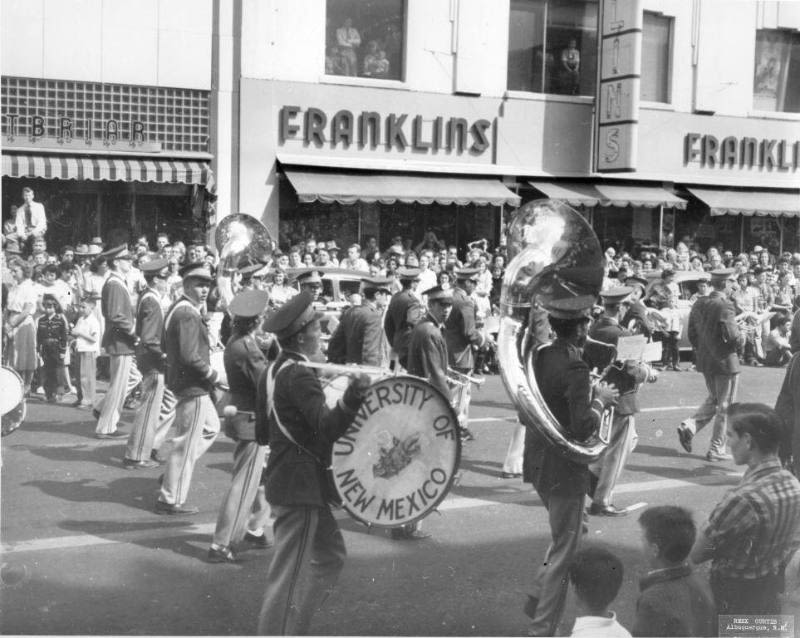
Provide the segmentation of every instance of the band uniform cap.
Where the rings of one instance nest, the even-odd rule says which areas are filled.
[[[632,287],[637,286],[641,286],[642,288],[646,288],[648,283],[647,279],[640,277],[634,276],[630,276],[625,279],[625,285]]]
[[[711,280],[713,282],[725,281],[733,278],[736,272],[736,270],[732,268],[726,268],[724,269],[720,269],[714,270],[710,272]]]
[[[326,244],[326,249],[330,251],[331,250],[340,250],[340,249],[336,243],[336,242],[332,240],[333,241],[328,241]]]
[[[92,243],[88,247],[88,253],[86,253],[90,256],[96,256],[101,254],[102,252],[102,248],[100,245]]]
[[[397,269],[397,273],[400,280],[419,280],[421,272],[420,268],[411,268],[401,267]]]
[[[264,325],[265,331],[273,333],[279,339],[287,338],[295,334],[316,319],[321,319],[324,315],[314,309],[312,295],[305,290],[290,299],[274,312],[267,316]]]
[[[181,267],[178,274],[184,279],[191,277],[206,280],[210,282],[213,278],[209,268],[205,262],[192,262]]]
[[[146,262],[142,264],[140,264],[139,268],[144,275],[151,274],[156,274],[168,267],[169,263],[168,259],[162,258],[158,258]]]
[[[260,270],[264,267],[262,263],[255,263],[240,267],[236,271],[244,277],[251,277],[256,272]]]
[[[463,268],[456,271],[455,275],[457,280],[461,281],[466,280],[477,281],[480,270],[476,268]]]
[[[267,306],[269,299],[269,292],[262,290],[247,290],[241,292],[234,296],[229,305],[229,310],[231,314],[238,317],[249,318],[256,317],[263,313]]]
[[[604,303],[611,304],[617,304],[623,301],[633,292],[633,288],[630,286],[616,286],[599,293]]]
[[[310,284],[322,284],[322,278],[317,270],[312,269],[305,271],[301,272],[296,276],[296,280],[299,285]]]
[[[372,277],[361,279],[363,291],[372,289],[391,293],[391,289],[392,279],[388,277]]]
[[[588,318],[595,301],[594,295],[581,295],[559,299],[554,299],[544,304],[545,309],[551,317],[559,319],[575,319]]]
[[[128,249],[127,245],[124,244],[108,250],[100,254],[110,261],[116,259],[128,259],[132,260],[133,256]]]
[[[453,304],[453,296],[452,289],[448,287],[446,288],[441,285],[437,285],[426,290],[424,294],[426,294],[429,301],[438,301],[442,303],[446,303]]]
[[[74,256],[86,256],[90,254],[89,250],[89,246],[86,244],[78,244],[74,252]]]

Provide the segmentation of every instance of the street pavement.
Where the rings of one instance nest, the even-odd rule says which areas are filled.
[[[20,430],[2,439],[2,564],[0,590],[1,633],[9,634],[253,635],[271,550],[247,550],[236,565],[206,563],[205,559],[218,507],[228,483],[234,444],[222,434],[197,466],[188,502],[201,508],[199,515],[182,519],[153,514],[159,469],[129,471],[121,467],[125,441],[96,440],[90,412],[31,400],[27,420]],[[423,525],[433,536],[423,541],[392,541],[384,531],[373,530],[338,512],[349,554],[339,586],[312,623],[312,632],[323,635],[525,636],[528,622],[521,609],[527,589],[549,541],[546,513],[536,494],[520,480],[503,480],[499,476],[515,417],[499,377],[490,375],[482,388],[474,392],[470,426],[477,438],[463,448],[460,481]],[[674,429],[706,396],[701,374],[664,372],[657,383],[642,388],[642,412],[637,418],[639,441],[617,490],[616,504],[675,504],[692,508],[700,524],[726,490],[737,483],[743,470],[732,463],[705,462],[710,426],[695,438],[693,456],[682,452]],[[621,557],[625,570],[623,588],[613,606],[622,625],[632,627],[641,566],[638,512],[623,518],[591,518],[588,542],[603,544]],[[784,373],[782,369],[747,368],[742,371],[739,400],[774,404]],[[575,603],[570,597],[560,633],[568,636],[575,613]],[[129,432],[134,412],[125,411],[122,429]]]

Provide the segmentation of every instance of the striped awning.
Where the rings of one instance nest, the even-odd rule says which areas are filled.
[[[771,216],[800,217],[800,191],[770,191],[766,190],[750,191],[731,189],[714,189],[690,187],[688,191],[708,206],[712,216],[730,215],[759,216]]]
[[[685,200],[658,186],[648,186],[629,184],[625,184],[562,182],[552,182],[535,180],[528,183],[550,198],[561,200],[573,206],[602,207],[624,207],[629,206],[650,208],[662,206],[685,210],[687,204]]]
[[[16,154],[2,154],[2,175],[12,177],[33,177],[49,179],[100,180],[114,181],[197,184],[211,192],[214,188],[214,179],[212,170],[207,162],[194,160],[156,159],[132,157],[116,157]]]

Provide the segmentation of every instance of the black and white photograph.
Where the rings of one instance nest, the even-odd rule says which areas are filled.
[[[800,0],[1,0],[0,5],[1,325],[0,359],[0,636],[504,636],[793,638],[800,635]]]

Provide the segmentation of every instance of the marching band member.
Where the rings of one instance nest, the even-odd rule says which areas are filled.
[[[418,323],[423,313],[421,301],[415,292],[419,282],[419,269],[399,268],[397,274],[402,286],[402,290],[391,297],[384,319],[384,330],[392,351],[391,358],[397,360],[401,367],[407,368],[410,336],[414,326]]]
[[[628,514],[627,510],[617,508],[613,503],[613,492],[627,460],[636,445],[638,438],[634,423],[635,414],[639,411],[638,388],[645,380],[655,382],[657,376],[647,363],[627,359],[624,363],[624,372],[635,384],[631,390],[620,394],[615,410],[609,444],[599,461],[591,467],[598,480],[593,495],[589,513],[593,515],[612,516],[623,516]],[[634,289],[627,286],[621,286],[600,292],[604,309],[603,313],[592,326],[588,336],[592,339],[616,347],[620,337],[631,336],[631,332],[620,326],[621,305],[629,296]],[[587,342],[584,348],[584,357],[592,368],[604,369],[614,361],[608,361],[608,356],[598,352],[593,343]]]
[[[136,351],[138,369],[143,375],[141,404],[136,413],[132,430],[128,439],[123,465],[127,469],[144,469],[159,466],[158,462],[152,458],[158,431],[167,431],[175,419],[175,398],[171,391],[165,387],[165,357],[162,347],[164,320],[162,300],[167,293],[168,259],[156,259],[142,265],[141,270],[147,286],[140,296],[137,309],[136,331],[139,341]]]
[[[213,539],[207,555],[211,562],[236,562],[232,548],[244,540],[253,545],[265,548],[269,545],[266,535],[256,536],[247,531],[248,522],[256,499],[267,449],[267,445],[260,445],[255,439],[255,409],[257,385],[267,366],[267,360],[257,343],[254,336],[269,300],[267,291],[251,290],[238,293],[229,304],[229,310],[233,317],[232,335],[225,348],[224,362],[230,393],[230,404],[236,408],[236,415],[226,416],[226,433],[237,441],[234,452],[231,484],[220,507]],[[253,424],[252,437],[241,429],[228,428],[228,423],[236,420]],[[263,518],[269,514],[267,505],[267,513],[253,512],[255,518]]]
[[[473,373],[475,361],[473,347],[481,347],[485,340],[484,336],[476,326],[476,308],[471,296],[477,285],[479,270],[475,268],[465,268],[456,272],[457,285],[453,291],[453,308],[445,322],[443,333],[447,344],[449,366],[463,375],[469,376]],[[471,383],[468,381],[462,385],[455,385],[450,395],[458,414],[459,427],[462,439],[469,441],[475,439],[468,427],[468,413],[471,396]]]
[[[369,383],[369,377],[360,375],[350,383],[342,398],[333,409],[329,409],[319,380],[314,371],[298,363],[318,356],[321,336],[320,319],[322,315],[314,310],[311,294],[301,291],[267,318],[264,329],[276,335],[283,352],[261,377],[257,387],[256,420],[256,439],[261,444],[269,443],[271,450],[265,477],[266,495],[274,516],[274,553],[267,573],[265,594],[257,629],[258,635],[294,635],[306,633],[314,613],[322,604],[338,579],[346,554],[344,540],[329,505],[330,496],[325,474],[332,445],[352,423]],[[297,586],[310,581],[306,591]]]
[[[196,262],[183,266],[180,271],[183,281],[183,294],[171,307],[165,319],[162,346],[167,358],[166,383],[177,399],[175,423],[177,430],[155,507],[155,514],[190,515],[198,513],[198,508],[185,506],[195,463],[212,444],[220,429],[220,421],[210,395],[215,388],[223,386],[216,371],[210,367],[210,350],[208,329],[202,314],[213,278],[207,264]]]
[[[567,571],[580,545],[583,524],[584,500],[590,486],[590,472],[588,467],[566,458],[535,430],[529,428],[526,433],[523,480],[533,484],[548,512],[552,539],[525,607],[526,614],[533,619],[528,636],[554,636],[562,614],[567,591]],[[599,428],[604,408],[616,399],[617,391],[613,386],[600,382],[592,388],[590,370],[582,355],[590,321],[590,312],[595,300],[594,296],[585,295],[551,302],[545,306],[556,339],[539,350],[534,367],[534,373],[544,401],[557,420],[572,439],[584,440]]]
[[[130,270],[133,257],[125,244],[100,254],[107,259],[110,271],[101,291],[101,309],[105,324],[105,328],[101,345],[109,356],[110,362],[110,380],[107,392],[101,404],[94,411],[94,415],[97,419],[96,438],[104,439],[128,437],[126,433],[118,432],[117,428],[126,396],[137,386],[141,378],[133,366],[134,350],[139,341],[134,324],[134,313],[128,288],[125,279],[126,273]]]

